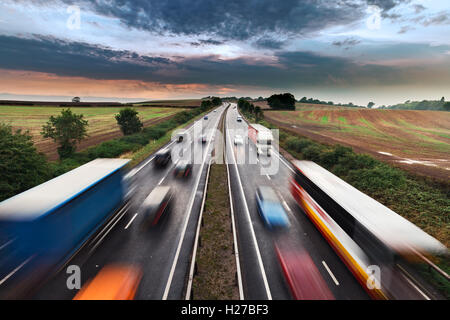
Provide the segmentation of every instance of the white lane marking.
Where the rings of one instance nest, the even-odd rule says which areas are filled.
[[[240,262],[238,245],[237,240],[237,234],[235,221],[234,214],[233,203],[231,189],[229,169],[229,165],[227,164],[228,187],[230,204],[231,214],[233,233],[234,251],[235,255],[237,270],[238,286],[239,290],[239,294],[240,300],[244,300],[245,299],[243,291],[243,287],[241,269]]]
[[[285,206],[285,209],[291,212],[292,212],[292,211],[288,205],[287,204],[285,200],[282,201],[284,208]]]
[[[244,206],[248,222],[250,229],[253,242],[256,249],[257,258],[261,273],[263,278],[263,282],[266,290],[266,294],[269,300],[272,300],[272,298],[270,290],[262,260],[259,248],[251,219],[245,195],[237,166],[236,160],[233,152],[231,152],[233,156],[234,165],[238,179],[239,184],[240,188],[241,194],[244,200]],[[227,132],[228,141],[231,141],[229,134]],[[230,145],[229,143],[226,145]]]
[[[424,292],[420,290],[420,288],[413,283],[408,277],[404,276],[404,277],[418,292],[427,300],[431,300]]]
[[[278,153],[279,152],[273,152],[273,154],[274,154],[281,160],[283,164],[285,164],[286,167],[294,173],[295,173],[295,172],[288,163],[284,160],[283,159]]]
[[[12,243],[14,239],[12,239],[8,241],[1,246],[0,245],[0,250],[1,250],[7,246],[11,243]]]
[[[135,219],[137,217],[138,213],[135,213],[135,214],[125,227],[124,229],[128,229],[128,228]]]
[[[89,252],[90,255],[99,245],[100,245],[103,240],[109,233],[119,221],[120,221],[127,211],[125,210],[123,210],[123,212],[118,218],[111,226],[103,235],[98,241],[92,248]]]
[[[0,285],[1,285],[5,282],[18,271],[34,257],[35,256],[31,256],[22,263],[7,275],[1,280],[0,281]]]
[[[180,238],[176,252],[171,268],[162,299],[163,300],[167,300],[170,288],[178,259],[181,249],[189,220],[191,215],[196,193],[200,180],[201,176],[205,163],[206,158],[211,144],[211,139],[208,143],[204,157],[202,163],[198,176],[195,186],[193,189],[190,201],[189,208],[189,213],[186,217],[184,223],[183,229]],[[219,116],[213,128],[216,128],[220,119]],[[213,135],[211,133],[210,137]]]
[[[403,273],[401,273],[404,279],[405,278],[426,300],[432,300],[422,291],[421,291],[419,287],[414,284],[415,283],[408,278],[412,277],[411,278],[413,277],[402,267],[398,264],[396,264],[397,266]]]
[[[128,177],[128,175],[133,176],[139,172],[152,161],[154,160],[154,156],[151,158],[137,169],[130,171],[131,172],[127,175]],[[173,140],[165,147],[161,150],[165,150],[167,149],[173,144],[177,141]],[[195,121],[194,123],[190,125],[190,127],[185,131],[191,131],[194,127]]]
[[[203,214],[204,210],[207,190],[209,178],[211,163],[212,159],[210,159],[208,166],[208,168],[205,185],[204,189],[203,194],[202,202],[200,211],[198,223],[197,222],[196,234],[193,249],[192,258],[186,292],[185,300],[190,300],[191,294],[192,282],[193,282],[195,267],[195,263],[198,246],[198,242],[201,224]]]
[[[95,237],[92,241],[91,243],[93,243],[97,242],[97,240],[110,225],[115,222],[115,220],[119,217],[122,212],[127,210],[129,206],[130,202],[128,202],[128,203],[124,205],[116,215],[110,219],[110,220]]]
[[[327,271],[330,275],[336,285],[339,286],[339,282],[338,281],[334,275],[331,271],[329,267],[328,266],[325,261],[322,261],[322,263]]]

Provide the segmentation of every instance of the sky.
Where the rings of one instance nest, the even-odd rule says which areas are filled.
[[[394,104],[410,100],[450,98],[450,0],[159,0],[95,0],[91,1],[45,0],[2,0],[0,4],[0,99],[47,100],[68,100],[79,95],[83,101],[134,101],[187,98],[198,98],[211,95],[265,97],[275,93],[292,92],[298,100],[304,96],[322,100],[363,105],[373,100],[377,106]]]

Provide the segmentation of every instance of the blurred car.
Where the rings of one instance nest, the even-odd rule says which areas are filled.
[[[171,160],[171,150],[169,149],[165,149],[156,153],[154,160],[155,161],[155,165],[159,167],[163,167],[167,165]]]
[[[126,265],[110,265],[105,267],[91,280],[85,284],[75,296],[73,300],[133,300],[139,285],[142,276],[142,272],[138,267]]]
[[[216,108],[214,111],[215,112],[217,112]]]
[[[276,254],[287,283],[294,299],[299,300],[334,300],[334,297],[309,254],[304,249],[290,248],[286,249],[275,245]]]
[[[240,116],[237,117],[237,122],[242,122],[242,117]]]
[[[204,120],[208,120],[208,116],[204,116]]]
[[[169,211],[173,196],[172,188],[168,186],[157,186],[147,197],[141,205],[139,212],[143,214],[144,218],[143,222],[144,226],[152,226],[156,225],[160,221],[161,217]]]
[[[257,207],[258,211],[262,218],[266,226],[271,229],[280,228],[280,229],[289,227],[290,223],[287,215],[275,191],[271,187],[267,186],[262,186],[257,188],[256,195],[256,199]]]
[[[236,135],[234,139],[234,144],[237,145],[242,145],[244,142],[243,137],[239,135]]]
[[[201,135],[199,140],[200,140],[201,143],[206,143],[207,142],[207,138],[206,135]]]
[[[191,173],[192,169],[192,165],[190,162],[186,161],[180,161],[176,166],[174,170],[174,176],[178,178],[179,177],[188,177]]]
[[[178,132],[175,138],[177,142],[177,143],[184,142],[182,141],[187,140],[188,136],[188,135],[187,131],[180,131],[182,132]]]

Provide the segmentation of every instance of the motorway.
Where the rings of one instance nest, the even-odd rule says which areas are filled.
[[[194,124],[188,128],[191,138],[189,142],[182,142],[184,148],[193,147],[197,157],[201,154],[201,163],[194,163],[191,176],[184,180],[176,179],[172,174],[175,163],[171,163],[165,168],[159,169],[154,166],[152,155],[142,162],[140,166],[130,172],[133,177],[135,190],[129,204],[111,220],[95,238],[83,248],[81,252],[73,258],[69,265],[79,265],[81,269],[82,284],[96,275],[101,268],[112,263],[128,264],[141,267],[143,274],[135,299],[179,299],[183,297],[188,270],[206,177],[207,166],[209,162],[213,145],[211,129],[216,128],[225,109],[225,105],[210,113],[208,120],[199,119],[203,127],[202,133],[208,133],[208,142],[203,146],[199,140],[199,132],[194,137]],[[175,200],[170,212],[156,227],[148,230],[141,228],[142,217],[137,212],[139,206],[147,196],[157,185],[167,185],[174,188]],[[68,276],[64,268],[33,295],[33,299],[72,299],[77,291],[67,289],[66,282]],[[181,144],[172,142],[162,148],[172,148]]]
[[[255,146],[251,141],[235,147],[234,142],[234,133],[245,137],[247,132],[247,125],[245,121],[237,122],[238,111],[231,106],[226,117],[226,128],[229,132],[226,136],[226,153],[230,176],[234,212],[236,221],[242,278],[245,299],[292,299],[278,262],[274,248],[274,241],[280,240],[284,242],[288,241],[295,247],[303,247],[309,253],[323,278],[336,299],[369,299],[368,295],[301,209],[290,194],[289,183],[292,173],[292,169],[288,161],[275,151],[273,157],[261,156],[257,160]],[[276,190],[290,219],[291,225],[287,231],[275,233],[266,229],[257,211],[255,196],[256,187],[265,185],[270,186]],[[278,163],[278,170],[270,173],[268,168],[272,160]]]
[[[184,299],[189,274],[209,163],[214,154],[220,150],[215,143],[222,140],[214,132],[223,116],[225,120],[225,156],[229,175],[230,197],[234,222],[233,227],[237,241],[238,280],[242,298],[249,300],[286,300],[292,297],[277,258],[275,248],[276,243],[287,243],[293,248],[302,248],[309,254],[323,279],[335,299],[344,300],[366,300],[371,298],[292,197],[289,184],[293,171],[290,162],[280,155],[276,144],[271,157],[264,156],[256,157],[255,145],[250,141],[241,145],[233,145],[236,133],[247,138],[248,126],[245,121],[239,122],[236,104],[225,104],[208,114],[209,120],[200,119],[186,128],[191,138],[181,143],[173,141],[162,147],[187,151],[194,150],[190,156],[195,158],[191,176],[185,180],[173,177],[173,170],[177,161],[170,163],[164,168],[155,168],[152,154],[127,174],[130,182],[130,200],[119,210],[101,228],[66,265],[48,279],[45,284],[29,294],[28,299],[72,299],[78,291],[68,289],[66,267],[70,265],[80,266],[82,285],[94,277],[105,266],[116,263],[137,266],[143,274],[135,299],[146,300]],[[290,227],[283,231],[268,230],[257,211],[255,193],[257,186],[270,186],[276,191],[290,220]],[[158,185],[172,186],[175,196],[172,207],[155,228],[142,229],[143,217],[138,208],[150,192]],[[207,134],[207,142],[202,144],[199,137],[203,134]],[[14,280],[12,276],[5,284]]]

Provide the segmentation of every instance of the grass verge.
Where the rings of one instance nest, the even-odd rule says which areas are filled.
[[[231,229],[230,203],[229,202],[228,185],[226,164],[212,164],[211,166],[202,224],[200,231],[200,242],[196,257],[197,269],[197,273],[193,280],[192,288],[193,290],[193,299],[198,300],[239,300],[239,293],[236,281],[236,265],[233,250],[233,235]],[[223,131],[223,115],[221,125],[221,131]]]

